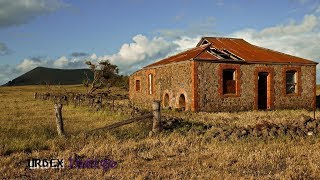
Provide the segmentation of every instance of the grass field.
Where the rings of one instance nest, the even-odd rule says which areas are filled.
[[[0,87],[0,177],[7,178],[45,178],[82,179],[86,178],[145,179],[151,178],[190,179],[202,178],[209,179],[220,179],[224,178],[231,179],[247,178],[278,179],[305,179],[320,178],[320,139],[319,135],[293,138],[285,137],[271,139],[249,138],[238,140],[219,141],[211,136],[210,129],[204,133],[200,134],[194,129],[178,127],[172,131],[165,131],[156,136],[149,137],[148,134],[151,128],[151,122],[142,122],[130,124],[109,132],[100,131],[93,134],[87,135],[88,131],[125,119],[129,117],[127,113],[104,111],[94,111],[88,108],[80,107],[75,108],[71,105],[63,107],[63,115],[65,126],[66,138],[59,138],[56,133],[55,119],[53,107],[53,103],[49,101],[33,100],[34,91],[47,91],[44,86],[22,86],[20,87]],[[313,113],[305,110],[280,110],[278,111],[258,111],[231,113],[199,113],[168,111],[164,111],[163,115],[180,117],[192,123],[197,122],[214,125],[221,124],[243,126],[256,124],[265,120],[278,123],[293,120],[304,114],[312,117]],[[35,158],[57,158],[66,160],[76,154],[85,158],[101,159],[106,158],[112,159],[118,163],[116,167],[105,172],[101,169],[71,169],[67,167],[59,170],[51,169],[42,169],[30,170],[26,168],[28,159]],[[69,91],[85,91],[81,86],[64,86]],[[113,92],[126,93],[122,90],[113,88]],[[315,115],[320,115],[318,110]]]

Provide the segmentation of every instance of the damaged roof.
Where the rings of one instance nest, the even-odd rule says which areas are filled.
[[[154,63],[147,66],[145,67],[150,67],[162,65],[167,64],[174,62],[179,62],[192,59],[203,53],[210,45],[211,44],[206,44],[204,45],[200,45],[196,47],[183,52],[177,54],[166,58],[157,62]]]
[[[197,60],[214,61],[218,62],[221,61],[225,61],[247,63],[282,63],[305,64],[318,64],[316,62],[302,58],[279,52],[269,49],[257,46],[249,43],[242,39],[235,38],[213,37],[203,37],[199,42],[196,47],[172,56],[166,58],[145,67],[146,68],[163,65],[175,62],[179,62],[189,60]]]

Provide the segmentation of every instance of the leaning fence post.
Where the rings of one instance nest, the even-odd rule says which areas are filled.
[[[152,105],[153,113],[153,122],[152,131],[153,133],[157,133],[161,131],[161,121],[160,106],[160,101],[154,101]]]
[[[64,136],[64,129],[63,125],[62,112],[62,104],[58,103],[60,104],[55,104],[54,106],[56,119],[57,131],[59,136]]]

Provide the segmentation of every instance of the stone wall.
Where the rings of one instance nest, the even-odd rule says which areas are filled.
[[[153,100],[162,100],[162,107],[164,104],[164,98],[165,94],[169,94],[169,106],[172,108],[179,108],[179,97],[182,93],[185,96],[186,104],[185,110],[190,110],[192,106],[192,65],[191,61],[185,61],[183,62],[165,65],[164,66],[140,70],[132,74],[129,79],[129,97],[134,105],[150,109]],[[148,85],[148,74],[153,74],[153,92],[150,96]],[[140,91],[136,91],[136,80],[140,80]]]
[[[299,108],[312,109],[315,95],[315,66],[299,66],[283,65],[249,64],[239,64],[234,66],[240,67],[240,71],[238,73],[238,83],[237,94],[233,96],[224,96],[221,92],[221,69],[225,66],[230,66],[230,64],[222,63],[203,62],[197,62],[197,72],[198,76],[197,83],[198,92],[197,96],[198,102],[198,111],[240,111],[257,109],[257,75],[259,71],[265,71],[271,74],[268,93],[272,100],[267,105],[272,109],[295,109]],[[300,79],[298,80],[299,90],[297,95],[286,95],[285,90],[285,70],[291,69],[298,70]]]

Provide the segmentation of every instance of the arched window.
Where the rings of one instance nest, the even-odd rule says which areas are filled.
[[[184,109],[186,108],[186,102],[184,94],[181,94],[179,97],[179,108]]]

